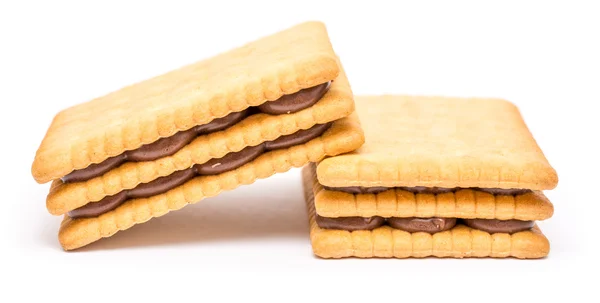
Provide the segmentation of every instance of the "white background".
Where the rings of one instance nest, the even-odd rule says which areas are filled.
[[[41,302],[75,300],[98,301],[146,300],[247,301],[262,297],[264,301],[379,300],[404,302],[451,301],[524,301],[587,297],[597,300],[599,181],[598,148],[600,85],[600,11],[594,3],[566,1],[562,4],[524,1],[431,3],[408,4],[400,2],[358,1],[354,4],[319,1],[253,1],[228,2],[224,1],[181,3],[172,0],[161,5],[104,1],[97,4],[13,1],[0,4],[0,95],[2,206],[0,253],[0,297]],[[560,176],[559,187],[546,193],[555,205],[555,216],[539,224],[552,243],[549,257],[537,261],[425,259],[421,260],[319,260],[312,255],[298,169],[207,200],[136,227],[73,253],[62,252],[56,237],[60,218],[49,215],[44,207],[48,184],[38,186],[30,175],[30,165],[52,117],[62,109],[278,31],[308,19],[326,22],[333,45],[343,62],[355,94],[388,93],[502,97],[516,103],[543,151]]]

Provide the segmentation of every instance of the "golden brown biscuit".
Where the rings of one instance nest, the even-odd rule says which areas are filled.
[[[349,231],[328,229],[320,229],[316,222],[315,215],[313,186],[316,182],[308,166],[303,171],[303,182],[310,223],[310,237],[314,253],[318,256],[324,258],[341,258],[348,257],[371,258],[375,257],[388,258],[407,258],[411,257],[420,258],[432,256],[460,258],[473,257],[486,257],[503,258],[507,257],[526,258],[541,258],[547,255],[549,251],[549,242],[536,225],[532,230],[519,232],[513,234],[497,233],[493,234],[469,228],[463,225],[458,225],[450,230],[433,234],[421,232],[411,233],[385,226],[370,230]]]
[[[279,115],[255,114],[223,131],[197,137],[195,140],[171,156],[164,157],[153,161],[139,162],[128,162],[98,177],[82,182],[64,183],[60,180],[55,180],[48,195],[46,203],[48,211],[55,215],[60,215],[94,201],[99,201],[105,197],[113,195],[127,189],[131,189],[142,183],[146,183],[156,179],[190,167],[194,164],[202,164],[214,158],[220,158],[231,152],[237,152],[248,146],[254,146],[266,141],[270,141],[283,135],[291,134],[302,129],[307,129],[315,125],[330,122],[350,115],[354,108],[352,92],[344,72],[341,68],[340,74],[332,84],[328,92],[315,105],[293,114]]]
[[[40,184],[60,178],[74,170],[81,169],[159,139],[244,109],[253,106],[335,79],[339,73],[339,67],[324,25],[317,22],[309,22],[261,39],[225,53],[127,87],[85,103],[74,106],[59,113],[53,120],[36,154],[32,167],[32,174]]]
[[[315,197],[315,209],[320,216],[327,217],[370,217],[375,216],[388,217],[424,217],[473,218],[507,220],[511,219],[526,220],[542,220],[550,218],[554,211],[553,205],[540,190],[518,195],[496,195],[471,189],[464,189],[453,192],[437,194],[417,194],[396,188],[375,194],[353,194],[325,189],[317,180],[315,165],[311,164],[306,169],[306,173],[310,173],[314,182],[312,186]]]
[[[455,187],[518,188],[537,190],[553,189],[559,181],[555,171],[550,165],[525,124],[517,108],[507,101],[495,99],[408,96],[368,96],[355,98],[357,111],[365,132],[366,142],[361,148],[350,154],[325,159],[318,165],[317,174],[321,184],[332,187],[358,186],[373,187],[418,186],[451,188]]]
[[[258,179],[267,178],[275,173],[284,172],[293,167],[300,167],[310,162],[316,162],[321,160],[326,156],[331,156],[354,150],[364,143],[364,137],[356,116],[352,115],[334,122],[331,128],[321,136],[306,143],[288,148],[265,153],[253,161],[237,169],[213,176],[199,176],[176,188],[165,193],[148,198],[130,200],[113,210],[93,218],[71,219],[66,215],[62,223],[59,234],[59,241],[65,250],[71,250],[81,247],[105,237],[109,237],[119,231],[127,229],[136,224],[148,221],[152,218],[162,216],[170,211],[179,209],[189,204],[195,203],[205,198],[214,196],[225,190],[231,190],[245,184],[250,184]]]

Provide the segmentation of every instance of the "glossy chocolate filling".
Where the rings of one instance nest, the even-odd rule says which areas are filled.
[[[378,216],[370,217],[346,217],[334,218],[322,217],[317,215],[316,220],[319,227],[326,229],[338,229],[350,231],[361,230],[371,230],[381,226],[385,223],[386,219],[382,217]]]
[[[223,130],[232,126],[255,112],[261,112],[273,115],[287,114],[296,112],[309,107],[318,102],[329,89],[331,82],[328,82],[309,88],[301,90],[293,94],[285,95],[274,101],[268,101],[256,107],[253,107],[240,112],[235,112],[221,118],[214,119],[210,123],[197,126],[185,131],[180,131],[172,136],[160,139],[152,143],[144,145],[134,150],[127,151],[117,156],[109,158],[102,162],[96,164],[92,164],[83,169],[73,171],[60,179],[65,183],[86,181],[93,178],[100,176],[128,161],[136,162],[145,161],[151,161],[172,155],[188,144],[198,136],[207,134]]]
[[[534,225],[534,221],[510,220],[484,219],[463,219],[464,224],[472,228],[484,231],[490,233],[514,233],[525,230],[531,229]]]
[[[197,164],[188,169],[176,172],[168,176],[162,177],[148,183],[141,184],[134,188],[129,190],[125,190],[115,195],[106,197],[97,202],[91,202],[81,207],[67,213],[72,218],[95,217],[114,209],[129,199],[138,198],[145,198],[163,193],[183,184],[198,175],[211,175],[220,174],[240,167],[252,161],[265,152],[286,148],[305,143],[321,135],[330,127],[332,122],[324,124],[318,124],[307,130],[302,130],[292,134],[280,137],[275,140],[266,142],[256,146],[247,147],[238,152],[227,153],[223,158],[212,159],[202,164]]]
[[[389,218],[387,222],[391,227],[409,232],[422,232],[433,233],[445,231],[450,229],[456,225],[456,218],[443,218],[436,217],[432,218]]]
[[[372,217],[351,217],[329,218],[322,217],[317,215],[316,220],[318,227],[325,229],[335,229],[351,231],[360,230],[371,230],[386,224],[393,228],[413,233],[416,232],[425,232],[431,234],[448,230],[452,228],[458,223],[462,223],[472,228],[484,231],[490,233],[508,233],[510,234],[531,229],[534,225],[534,221],[482,219],[468,219],[446,218],[432,217],[434,218],[418,218],[414,217],[406,218],[402,218],[394,217],[386,219],[378,216]]]
[[[339,191],[352,194],[376,194],[387,190],[396,188],[414,193],[427,194],[439,194],[453,192],[463,189],[471,189],[476,191],[480,191],[496,195],[519,195],[531,192],[529,189],[512,189],[490,188],[481,188],[477,187],[465,188],[457,187],[453,188],[433,187],[425,187],[421,186],[413,187],[362,187],[358,186],[346,187],[329,187],[325,186],[326,190]]]

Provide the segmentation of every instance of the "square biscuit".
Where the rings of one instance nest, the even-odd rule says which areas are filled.
[[[411,233],[385,226],[370,230],[351,231],[328,229],[321,229],[316,222],[316,213],[314,205],[313,181],[304,167],[303,178],[304,191],[309,216],[310,238],[314,254],[322,258],[344,258],[348,257],[369,258],[422,258],[427,257],[454,258],[483,257],[502,258],[513,257],[523,259],[542,258],[548,255],[550,247],[549,242],[536,225],[533,229],[512,234],[502,233],[491,234],[486,232],[470,228],[460,224],[447,231],[432,234],[421,232]]]
[[[231,152],[237,152],[248,146],[254,146],[270,140],[321,124],[337,120],[350,115],[354,109],[354,103],[353,96],[349,82],[340,63],[340,74],[333,82],[328,92],[314,105],[298,112],[282,115],[254,114],[225,130],[198,137],[173,155],[161,158],[153,161],[137,162],[127,162],[103,175],[82,182],[64,183],[59,179],[54,181],[46,200],[46,205],[49,212],[55,215],[61,215],[91,202],[99,201],[105,197],[113,195],[125,190],[134,188],[142,183],[147,183],[159,178],[190,167],[195,164],[202,164],[214,158],[220,158]]]
[[[81,169],[109,158],[176,133],[244,109],[277,99],[282,96],[335,79],[339,73],[339,67],[324,25],[318,22],[308,22],[260,39],[214,57],[191,64],[162,75],[131,85],[93,100],[65,109],[56,115],[38,149],[32,165],[32,175],[37,182],[44,183],[60,178],[74,170]]]
[[[136,224],[145,222],[153,218],[161,216],[190,204],[196,203],[206,198],[215,196],[223,191],[232,190],[242,185],[250,184],[259,179],[266,178],[274,174],[287,171],[293,167],[301,167],[310,162],[316,162],[321,160],[326,156],[336,155],[354,150],[364,143],[364,137],[355,113],[348,117],[335,121],[331,127],[321,136],[303,144],[284,149],[267,152],[256,159],[234,170],[217,175],[207,176],[199,176],[165,193],[146,198],[132,199],[127,201],[115,209],[97,217],[74,219],[65,216],[59,231],[59,241],[64,250],[72,250],[83,246],[129,228]]]
[[[355,96],[355,106],[365,133],[366,143],[354,153],[326,159],[317,165],[317,175],[321,184],[332,187],[360,186],[369,187],[381,186],[386,187],[408,186],[447,187],[519,188],[537,190],[553,189],[558,183],[557,174],[545,157],[523,120],[517,107],[507,101],[496,99],[423,96],[403,96],[385,95],[381,96]]]
[[[304,177],[313,180],[312,188],[314,195],[316,213],[323,217],[351,217],[355,216],[364,217],[380,216],[385,218],[394,217],[440,217],[469,219],[473,218],[507,220],[513,219],[520,220],[542,220],[550,218],[554,212],[554,206],[541,191],[534,191],[519,195],[496,195],[471,189],[464,189],[454,192],[438,194],[417,194],[396,188],[375,194],[353,194],[326,189],[317,181],[315,164],[310,164],[303,171]]]

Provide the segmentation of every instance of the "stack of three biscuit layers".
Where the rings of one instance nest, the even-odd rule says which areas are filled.
[[[65,215],[59,233],[59,241],[65,250],[75,249],[190,204],[263,178],[331,156],[354,150],[364,143],[364,137],[355,117],[352,91],[338,59],[333,50],[323,23],[310,22],[302,24],[209,59],[201,61],[64,110],[55,117],[36,154],[32,169],[33,176],[40,183],[53,181],[47,199],[47,208],[52,215]]]
[[[328,158],[304,168],[303,176],[314,254],[326,258],[359,257],[405,258],[410,257],[492,257],[541,258],[549,253],[549,242],[534,222],[552,217],[554,207],[541,191],[554,188],[558,181],[557,176],[526,126],[517,108],[507,101],[494,99],[403,96],[369,96],[356,98],[356,110],[367,141],[362,147],[352,153]]]

